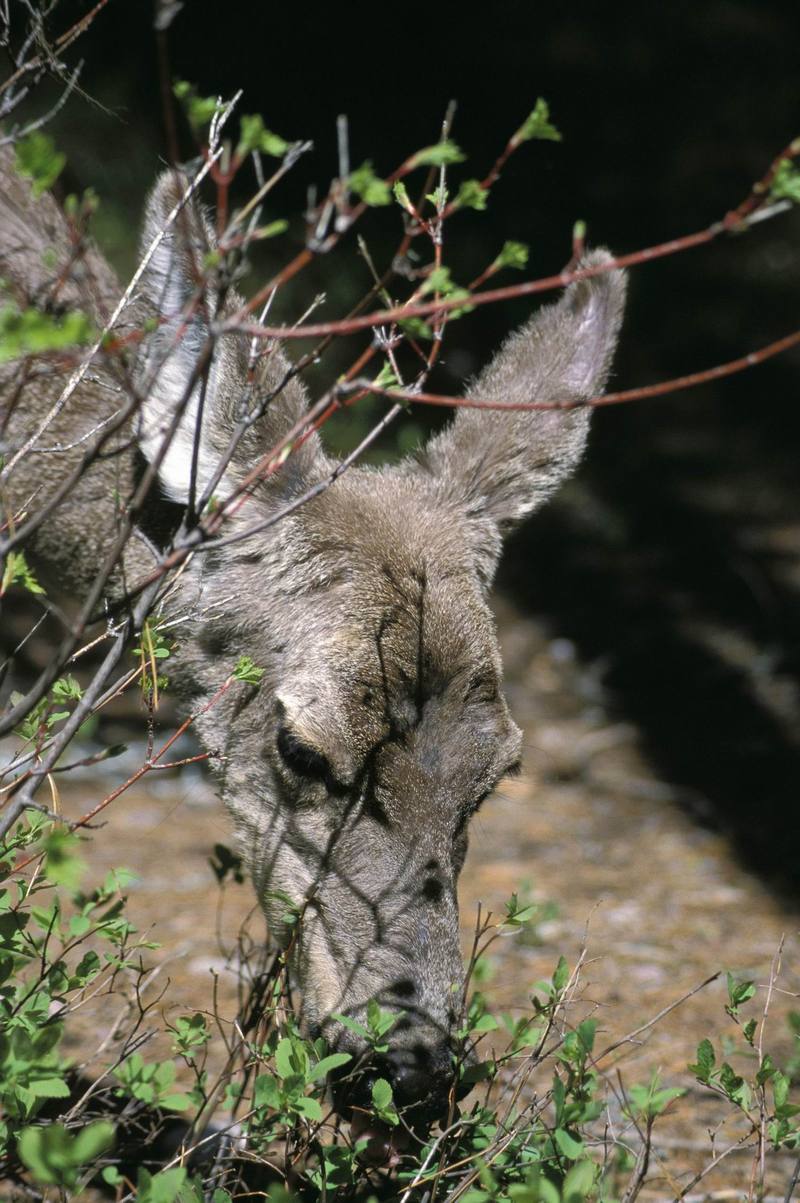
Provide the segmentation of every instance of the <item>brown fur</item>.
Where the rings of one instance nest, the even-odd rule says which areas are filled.
[[[306,1022],[348,1048],[359,1042],[329,1018],[334,1011],[360,1016],[370,997],[407,1014],[396,1030],[390,1059],[410,1099],[430,1088],[430,1075],[447,1078],[445,1050],[462,976],[455,885],[466,854],[468,818],[520,755],[520,736],[501,693],[501,664],[486,596],[505,530],[546,500],[583,455],[590,411],[501,413],[463,410],[418,458],[384,469],[357,467],[275,527],[222,550],[196,553],[167,606],[171,615],[183,615],[175,684],[193,704],[211,696],[243,653],[266,671],[259,688],[236,688],[196,723],[203,744],[221,757],[220,783],[261,901],[278,928],[286,894],[299,905],[310,898],[296,960]],[[573,286],[508,339],[473,387],[475,395],[508,401],[587,397],[603,390],[621,318],[625,280],[616,270]],[[217,301],[212,295],[196,310],[176,350],[175,335],[195,299],[192,263],[211,239],[201,215],[191,208],[163,241],[143,282],[141,308],[162,318],[136,370],[145,398],[139,437],[150,456],[189,380]],[[36,538],[32,551],[76,593],[86,589],[115,525],[113,490],[130,493],[134,454],[130,446],[97,466]],[[34,203],[6,168],[7,187],[0,203],[2,270],[18,299],[36,300],[52,279],[40,262],[45,244],[67,254],[63,222],[48,195]],[[288,365],[278,347],[258,367],[255,393],[245,384],[246,346],[224,339],[211,372],[202,431],[201,485],[218,460],[242,406],[280,381]],[[224,529],[245,529],[327,474],[332,466],[315,435]],[[303,387],[294,379],[249,433],[215,492],[221,497],[306,408]],[[115,369],[95,370],[41,441],[71,440],[120,401]],[[26,456],[7,484],[14,499],[42,501],[79,452]],[[31,431],[64,382],[33,377],[20,393],[6,436],[13,446]],[[185,501],[195,413],[193,401],[161,473],[165,491]],[[91,255],[92,290],[69,287],[62,300],[110,308],[117,288],[102,259]],[[148,201],[143,247],[161,230],[183,182],[166,173]],[[3,400],[12,395],[15,367],[2,369]],[[131,553],[146,567],[151,554],[143,543]],[[604,262],[608,253],[596,250],[585,263]]]

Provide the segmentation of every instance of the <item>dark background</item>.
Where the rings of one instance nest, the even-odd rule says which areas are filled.
[[[170,74],[194,82],[201,94],[244,92],[240,111],[261,113],[270,129],[316,143],[275,197],[273,217],[298,215],[312,182],[323,192],[336,168],[335,116],[349,115],[352,164],[367,158],[385,175],[411,151],[436,140],[447,102],[459,101],[453,136],[469,155],[463,176],[482,175],[541,94],[565,141],[527,144],[509,163],[485,213],[459,215],[449,226],[446,257],[457,280],[470,279],[511,236],[531,244],[530,277],[559,270],[569,257],[573,221],[587,220],[590,240],[623,253],[703,228],[737,204],[800,128],[800,16],[796,5],[733,0],[686,4],[524,4],[507,0],[484,6],[298,5],[188,0],[167,33]],[[800,418],[800,354],[797,350],[740,376],[654,401],[611,408],[596,415],[590,456],[573,486],[515,537],[500,583],[526,611],[546,617],[553,632],[575,641],[582,658],[598,664],[620,714],[637,725],[660,774],[678,786],[700,821],[723,826],[748,863],[793,892],[799,885],[800,677],[800,512],[797,459]],[[721,363],[776,339],[798,326],[800,219],[794,212],[741,235],[635,270],[614,387],[632,387]],[[70,160],[68,187],[92,184],[104,200],[97,233],[123,273],[132,263],[142,197],[167,153],[151,5],[143,0],[111,0],[74,52],[84,58],[83,98],[73,98],[53,127]],[[454,393],[531,303],[483,308],[450,328],[444,365],[430,386]],[[368,284],[349,241],[281,297],[282,313],[297,316],[320,287],[329,293],[324,313],[339,314]],[[389,254],[399,231],[396,215],[376,214],[364,226],[374,255]],[[303,224],[295,218],[288,239],[270,248],[272,268],[299,248]],[[53,19],[56,32],[87,6],[64,2]],[[180,119],[181,152],[192,155],[191,137]]]

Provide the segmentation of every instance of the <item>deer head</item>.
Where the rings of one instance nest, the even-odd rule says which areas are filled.
[[[287,895],[305,912],[293,959],[306,1025],[338,1047],[360,1054],[360,1040],[333,1018],[339,1013],[362,1019],[369,999],[401,1015],[381,1072],[391,1079],[398,1103],[441,1109],[452,1081],[450,1041],[463,978],[458,935],[457,880],[466,856],[469,818],[520,758],[521,738],[502,696],[499,650],[487,599],[504,532],[545,501],[580,460],[587,436],[588,409],[541,412],[458,411],[451,425],[420,454],[391,468],[354,468],[282,521],[240,542],[196,553],[182,581],[178,604],[198,616],[190,621],[177,661],[182,691],[198,699],[212,696],[238,656],[247,654],[265,673],[245,698],[229,694],[197,722],[206,747],[220,754],[220,784],[261,902],[278,933]],[[179,503],[189,500],[194,463],[195,493],[227,494],[303,413],[307,402],[297,377],[284,384],[288,363],[274,344],[253,363],[242,340],[221,339],[203,383],[196,371],[213,319],[241,302],[233,293],[198,295],[196,266],[214,242],[201,214],[190,206],[162,238],[143,283],[159,325],[147,347],[141,447],[153,458],[180,403],[186,408],[159,469],[164,490]],[[625,291],[622,273],[613,271],[576,283],[509,338],[474,385],[475,395],[502,401],[579,401],[603,390],[621,319]],[[257,525],[327,476],[333,466],[313,434],[279,471],[257,485],[245,506],[225,525],[225,536]],[[158,182],[146,208],[145,247],[163,230],[183,184],[169,173]],[[213,483],[237,422],[274,394]],[[581,266],[606,264],[608,253],[595,250]]]

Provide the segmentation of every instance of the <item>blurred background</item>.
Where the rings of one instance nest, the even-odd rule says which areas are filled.
[[[469,157],[451,178],[482,177],[539,96],[546,97],[564,142],[530,142],[508,162],[485,213],[463,212],[449,223],[445,257],[459,283],[477,274],[510,237],[530,244],[529,278],[558,271],[570,257],[573,222],[586,220],[589,241],[623,253],[703,228],[740,202],[777,153],[800,131],[800,16],[797,5],[740,0],[644,5],[495,3],[475,13],[460,5],[273,5],[248,1],[186,0],[158,48],[150,3],[111,0],[73,52],[85,60],[80,87],[50,128],[68,157],[65,191],[93,185],[102,199],[97,235],[123,276],[132,268],[143,196],[167,155],[158,54],[167,54],[167,75],[191,81],[202,95],[243,93],[240,111],[262,113],[267,126],[289,139],[313,139],[314,147],[273,195],[270,217],[290,217],[290,234],[268,246],[267,272],[286,260],[302,245],[302,214],[309,186],[323,194],[337,169],[335,117],[348,115],[352,164],[370,159],[378,175],[386,175],[411,151],[437,140],[447,103],[458,101],[453,136]],[[501,592],[591,668],[616,719],[634,724],[649,764],[697,822],[719,829],[745,864],[791,896],[800,885],[800,648],[800,500],[796,459],[800,426],[800,353],[796,350],[750,371],[688,392],[597,412],[589,456],[573,485],[514,537],[500,576]],[[783,336],[798,325],[800,214],[794,211],[740,235],[632,271],[629,309],[612,387],[634,387],[722,363]],[[529,300],[483,308],[452,325],[431,389],[457,393],[508,330],[532,311]],[[278,315],[297,317],[320,289],[329,298],[316,317],[341,315],[370,285],[352,239],[334,255],[317,262],[279,297]],[[370,214],[363,230],[376,263],[385,264],[399,237],[397,210]],[[345,446],[382,410],[379,402],[330,432],[335,447]],[[356,355],[364,340],[344,342],[310,383],[317,389]],[[406,448],[442,417],[421,410],[395,437]],[[59,30],[87,6],[64,0],[53,19]],[[181,154],[195,153],[189,130],[178,113]]]

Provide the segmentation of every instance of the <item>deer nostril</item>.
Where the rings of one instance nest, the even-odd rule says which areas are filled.
[[[397,998],[406,999],[413,998],[417,992],[415,983],[411,979],[405,978],[395,982],[390,989],[390,993]]]
[[[389,1051],[384,1062],[386,1075],[392,1087],[396,1104],[401,1108],[410,1107],[418,1115],[434,1118],[440,1114],[446,1105],[453,1082],[453,1066],[450,1046],[447,1040],[431,1047],[417,1043],[411,1048],[397,1048]]]
[[[427,901],[434,902],[438,902],[441,898],[443,891],[443,886],[440,880],[434,877],[428,877],[423,884],[422,889],[422,895]]]
[[[415,1045],[391,1048],[382,1058],[375,1060],[356,1075],[339,1077],[333,1075],[333,1089],[336,1108],[347,1114],[353,1110],[369,1112],[372,1107],[372,1089],[377,1078],[385,1078],[391,1086],[396,1107],[405,1112],[409,1123],[428,1125],[441,1117],[447,1106],[454,1079],[453,1061],[449,1042],[443,1040],[429,1046],[418,1041]],[[457,1089],[457,1098],[465,1092]]]

